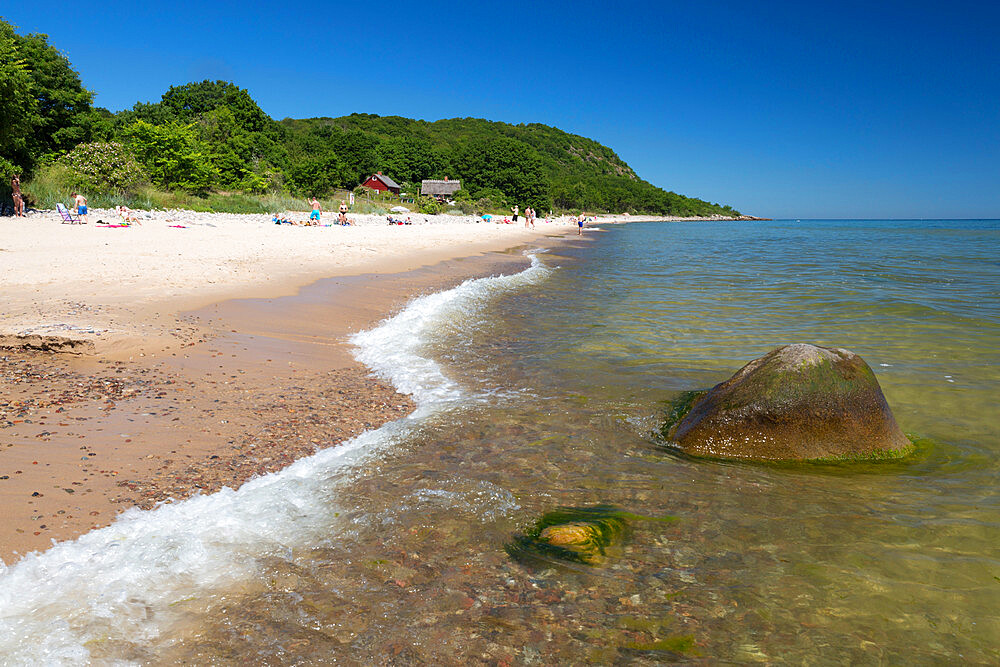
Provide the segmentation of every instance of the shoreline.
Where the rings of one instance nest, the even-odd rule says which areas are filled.
[[[249,296],[275,297],[294,294],[297,289],[324,277],[407,271],[458,256],[468,256],[508,248],[547,235],[571,232],[568,222],[531,230],[511,225],[471,224],[472,218],[455,220],[456,216],[422,216],[429,222],[410,226],[388,226],[382,216],[354,216],[359,224],[351,227],[290,227],[274,225],[267,216],[174,211],[153,217],[132,228],[99,228],[95,225],[63,225],[53,216],[34,216],[21,220],[0,222],[0,276],[6,291],[0,328],[0,349],[26,346],[78,352],[94,352],[119,359],[183,345],[199,336],[176,321],[172,314],[194,309],[230,298]],[[113,211],[92,210],[94,223]]]
[[[523,233],[484,243],[456,243],[396,257],[396,271],[387,271],[384,262],[370,262],[370,271],[351,276],[335,275],[300,284],[306,274],[290,276],[280,284],[244,286],[238,298],[152,301],[141,308],[118,307],[116,313],[126,326],[146,313],[156,313],[154,323],[169,334],[144,341],[119,340],[94,346],[94,354],[65,354],[18,349],[1,352],[5,394],[0,412],[0,501],[7,507],[5,527],[0,530],[0,560],[10,566],[29,553],[110,524],[118,514],[132,507],[146,508],[227,487],[236,488],[249,479],[285,467],[297,459],[410,413],[413,403],[376,378],[350,355],[346,335],[374,325],[421,293],[443,290],[471,277],[519,270],[525,266]],[[538,246],[562,243],[561,235],[534,233],[526,240]],[[200,307],[193,310],[171,310],[181,304]]]
[[[230,298],[249,296],[283,296],[324,277],[408,271],[457,256],[468,256],[504,249],[550,235],[575,235],[576,225],[568,216],[539,221],[533,230],[519,224],[485,223],[473,216],[413,215],[414,225],[389,226],[382,215],[352,215],[353,227],[307,227],[274,225],[266,215],[201,213],[190,211],[141,212],[139,224],[129,228],[98,228],[98,220],[118,218],[113,210],[91,209],[92,225],[63,225],[53,211],[36,212],[23,219],[0,219],[0,281],[4,283],[5,299],[0,306],[0,350],[24,348],[91,354],[124,360],[182,347],[201,336],[173,315]],[[590,225],[651,221],[716,221],[722,218],[609,215],[596,218]]]

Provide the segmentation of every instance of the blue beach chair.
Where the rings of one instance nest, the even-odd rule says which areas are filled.
[[[62,224],[86,224],[81,219],[79,215],[71,213],[62,203],[57,203],[56,206],[58,212],[62,219]]]

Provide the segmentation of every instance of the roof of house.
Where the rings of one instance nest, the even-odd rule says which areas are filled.
[[[461,188],[461,184],[459,180],[423,180],[421,183],[421,193],[427,195],[448,195],[452,194]]]
[[[374,174],[367,180],[377,179],[383,182],[387,187],[399,189],[402,187],[392,179],[382,174]]]

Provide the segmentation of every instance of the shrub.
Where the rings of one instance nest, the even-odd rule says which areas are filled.
[[[73,186],[91,190],[119,193],[130,192],[147,180],[147,176],[131,151],[118,142],[81,144],[60,160],[63,165],[69,168],[74,178]]]
[[[427,196],[421,196],[417,201],[419,212],[425,214],[438,214],[441,210],[441,206],[434,198]]]

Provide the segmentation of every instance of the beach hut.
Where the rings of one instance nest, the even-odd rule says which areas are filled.
[[[368,178],[361,186],[381,192],[388,191],[399,196],[400,190],[400,185],[390,178],[384,175],[380,171]]]
[[[451,180],[447,177],[442,180],[423,180],[421,183],[421,195],[432,196],[440,200],[449,199],[461,188],[461,184],[460,180]]]

